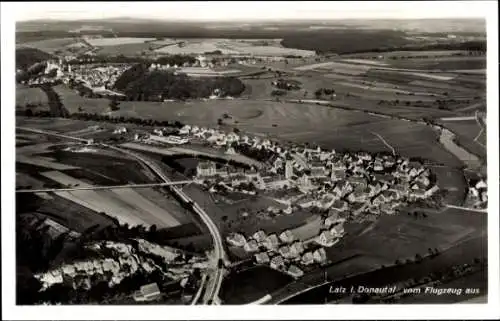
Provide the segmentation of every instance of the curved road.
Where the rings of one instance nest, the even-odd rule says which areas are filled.
[[[172,184],[172,191],[178,195],[184,202],[192,204],[192,208],[201,218],[209,230],[214,242],[214,255],[216,265],[212,274],[209,278],[204,297],[203,303],[216,304],[218,300],[218,296],[221,286],[225,270],[223,266],[219,266],[218,263],[220,260],[225,261],[227,256],[224,249],[222,237],[217,227],[208,214],[196,203],[180,189],[176,186]],[[141,155],[113,146],[105,144],[101,144],[101,145],[129,155],[135,158],[146,165],[166,183],[171,183],[170,180],[155,163],[148,160]]]
[[[214,253],[215,265],[213,268],[212,274],[210,275],[203,300],[203,303],[208,304],[218,304],[219,299],[218,295],[220,290],[225,270],[224,266],[219,266],[218,261],[227,261],[227,256],[224,249],[222,237],[217,227],[208,214],[196,203],[180,189],[176,185],[172,185],[172,191],[178,195],[184,202],[192,204],[192,208],[201,218],[208,228],[214,242]],[[147,159],[143,156],[121,148],[106,144],[100,144],[100,145],[131,156],[147,166],[167,184],[171,184],[172,182],[155,163]],[[89,143],[89,140],[57,133],[42,130],[23,127],[16,127],[17,129],[47,135]]]

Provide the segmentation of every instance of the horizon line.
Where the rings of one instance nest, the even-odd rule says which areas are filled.
[[[322,18],[316,18],[312,17],[308,18],[273,18],[251,19],[246,18],[244,19],[221,19],[199,18],[201,19],[171,18],[166,19],[151,17],[153,18],[126,16],[114,16],[116,17],[93,18],[41,18],[24,20],[20,19],[15,23],[21,22],[56,21],[76,22],[81,21],[104,21],[108,19],[116,20],[120,19],[139,20],[146,20],[160,22],[216,22],[220,23],[243,22],[270,22],[293,21],[322,21],[326,22],[335,21],[358,21],[389,20],[398,21],[421,20],[486,20],[485,17],[476,16],[468,17],[427,17],[411,17],[407,18],[387,17],[371,17],[367,18],[359,17],[348,17],[350,18],[333,17],[328,19]]]

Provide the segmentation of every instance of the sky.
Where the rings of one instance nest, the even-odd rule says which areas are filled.
[[[96,19],[119,17],[148,18],[152,19],[198,20],[228,21],[233,20],[249,20],[310,19],[396,19],[445,18],[478,18],[486,16],[492,1],[400,1],[396,2],[382,1],[368,1],[364,2],[340,1],[277,2],[273,1],[245,2],[213,2],[208,2],[73,2],[9,3],[8,10],[12,10],[16,21],[22,21],[40,19],[59,19],[63,20]]]

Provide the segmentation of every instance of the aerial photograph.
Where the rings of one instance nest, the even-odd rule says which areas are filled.
[[[212,19],[209,10],[185,18],[179,13],[162,14],[155,3],[144,3],[143,10],[82,15],[44,12],[15,22],[15,267],[15,301],[17,305],[200,305],[423,304],[486,303],[488,294],[488,201],[486,95],[486,19],[481,17],[411,18],[356,18],[333,11],[329,18],[304,15],[293,18],[238,18],[220,14]]]

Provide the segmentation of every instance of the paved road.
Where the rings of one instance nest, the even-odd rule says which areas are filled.
[[[66,135],[53,132],[36,129],[16,126],[16,129],[40,134],[53,136],[57,137],[62,138],[79,141],[80,142],[88,143],[90,139],[87,139],[71,136]]]
[[[487,209],[479,209],[463,207],[460,206],[450,205],[449,204],[445,206],[449,208],[460,209],[466,211],[468,211],[480,213],[487,214]]]
[[[476,120],[476,116],[459,116],[455,117],[447,117],[441,118],[441,120],[446,121],[465,121]]]
[[[67,191],[90,190],[98,190],[111,189],[134,188],[139,188],[158,187],[165,186],[182,185],[191,183],[194,181],[186,180],[178,181],[158,183],[146,184],[129,184],[123,185],[101,186],[92,186],[76,187],[45,189],[22,189],[16,190],[16,193],[29,193],[50,192],[62,192]]]
[[[219,299],[218,295],[220,290],[225,270],[224,266],[219,266],[218,263],[220,260],[227,261],[227,256],[224,249],[222,237],[218,228],[206,212],[180,189],[174,185],[172,185],[172,191],[178,195],[184,202],[192,204],[192,208],[201,218],[208,228],[213,239],[214,243],[214,257],[216,264],[211,275],[207,278],[209,278],[204,297],[203,303],[208,304],[218,304]],[[171,181],[155,163],[138,154],[131,151],[106,144],[100,144],[100,145],[131,156],[147,166],[166,183],[171,184]],[[28,131],[41,134],[54,136],[87,143],[88,140],[70,136],[47,131],[23,127],[16,127],[16,129]]]

